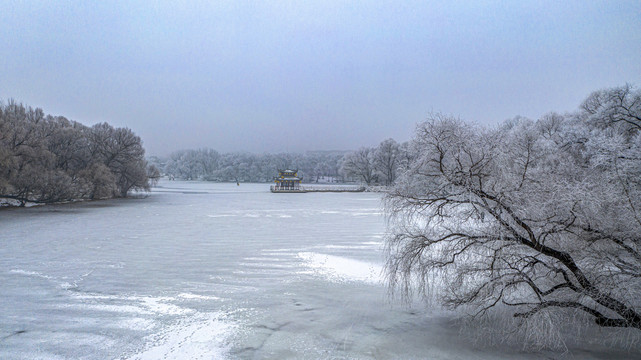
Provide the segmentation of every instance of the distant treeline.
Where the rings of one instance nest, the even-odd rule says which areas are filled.
[[[299,169],[299,175],[304,177],[304,181],[309,182],[336,181],[344,181],[339,171],[341,160],[346,152],[341,151],[311,152],[304,154],[283,153],[279,154],[255,154],[242,152],[232,153],[220,153],[212,149],[198,149],[196,150],[182,150],[174,152],[167,158],[152,157],[148,160],[161,169],[163,174],[170,178],[185,180],[198,180],[228,182],[270,182],[277,174],[277,169]]]
[[[361,182],[370,185],[378,184],[387,185],[393,183],[399,170],[408,164],[410,158],[407,148],[407,143],[401,144],[392,139],[387,139],[376,147],[364,147],[354,152],[342,151],[309,151],[303,154],[291,153],[267,154],[235,153],[220,153],[212,149],[183,150],[174,152],[167,158],[152,157],[148,160],[159,168],[170,178],[185,180],[199,180],[229,182],[270,182],[277,174],[277,169],[297,169],[304,182]]]
[[[42,109],[29,107],[10,100],[7,104],[0,103],[0,200],[12,199],[17,205],[23,205],[28,202],[41,203],[59,202],[83,199],[100,199],[126,196],[131,190],[149,190],[151,181],[159,176],[156,167],[148,167],[144,157],[145,152],[140,138],[127,128],[115,128],[105,122],[89,127],[61,116],[45,115]]]

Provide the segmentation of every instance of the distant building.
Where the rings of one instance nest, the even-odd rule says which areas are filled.
[[[282,170],[278,169],[279,175],[275,179],[274,177],[275,185],[271,187],[271,191],[296,192],[303,191],[300,186],[301,180],[302,182],[302,177],[298,177],[297,170]]]

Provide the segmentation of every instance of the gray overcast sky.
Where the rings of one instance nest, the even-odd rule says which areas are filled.
[[[177,1],[157,2],[117,1],[0,1],[0,100],[10,98],[89,125],[103,121],[130,128],[142,137],[149,155],[165,155],[176,149],[209,147],[222,151],[273,152],[355,148],[374,145],[390,136],[401,142],[410,138],[416,123],[425,119],[429,111],[439,111],[489,125],[520,114],[534,119],[549,111],[573,111],[592,90],[631,83],[641,87],[641,1],[388,1]]]

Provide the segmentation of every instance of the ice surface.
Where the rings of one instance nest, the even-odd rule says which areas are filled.
[[[486,349],[471,340],[459,337],[459,331],[449,315],[436,317],[415,303],[413,309],[390,301],[381,280],[382,252],[385,223],[380,210],[380,193],[337,193],[271,194],[267,184],[224,184],[166,181],[147,198],[90,202],[0,211],[0,300],[0,359],[363,359],[534,359],[551,356],[547,353],[525,353],[518,349]],[[585,345],[569,352],[579,359],[634,358],[629,352]]]

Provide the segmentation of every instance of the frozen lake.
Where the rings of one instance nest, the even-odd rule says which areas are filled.
[[[419,304],[411,308],[390,301],[381,280],[382,242],[385,225],[378,193],[338,193],[270,194],[268,184],[228,184],[164,181],[146,198],[0,210],[0,359],[303,359],[484,359],[507,358],[536,359],[544,355],[521,352],[518,347],[498,350],[481,348],[458,336],[458,329],[447,316],[427,313]],[[573,352],[580,358],[611,358],[614,354],[604,349]]]

